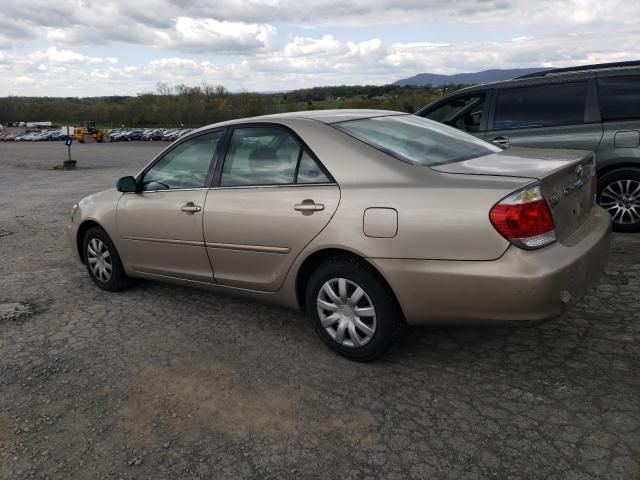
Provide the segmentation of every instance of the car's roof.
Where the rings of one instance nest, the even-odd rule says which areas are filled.
[[[386,110],[366,109],[333,109],[329,110],[317,110],[290,112],[279,114],[267,115],[254,118],[258,119],[301,118],[311,119],[329,124],[338,122],[383,116],[396,115],[402,115],[406,113]]]
[[[546,83],[556,83],[569,82],[599,76],[634,74],[640,73],[640,62],[626,62],[630,65],[616,64],[610,64],[592,65],[580,67],[573,69],[568,68],[552,69],[525,75],[511,79],[485,83],[471,86],[451,92],[421,108],[418,112],[423,111],[425,108],[462,93],[471,93],[477,91],[482,91],[498,87],[524,86],[535,85]]]
[[[206,126],[205,129],[242,123],[261,122],[271,122],[278,123],[279,120],[304,119],[309,119],[328,124],[360,119],[385,116],[406,115],[409,113],[385,110],[365,109],[334,109],[332,110],[316,110],[291,112],[274,114],[252,117],[235,119]]]

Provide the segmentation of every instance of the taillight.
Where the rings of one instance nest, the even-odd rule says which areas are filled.
[[[516,192],[503,199],[491,209],[489,217],[493,225],[499,233],[513,244],[524,249],[531,250],[544,247],[556,241],[553,219],[548,205],[542,194],[540,186],[536,185]]]

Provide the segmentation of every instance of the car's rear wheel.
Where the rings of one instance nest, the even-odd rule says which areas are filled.
[[[627,168],[612,171],[602,176],[599,180],[598,203],[611,214],[614,230],[622,232],[640,232],[640,169]]]
[[[335,257],[322,264],[311,276],[307,284],[306,297],[306,304],[309,315],[319,336],[332,349],[341,355],[353,360],[362,361],[374,361],[395,346],[401,339],[405,325],[402,313],[392,292],[384,280],[365,262],[349,257]]]
[[[83,254],[86,267],[91,278],[98,287],[104,290],[113,292],[120,291],[130,286],[131,281],[126,275],[119,256],[108,235],[100,227],[92,227],[86,233],[83,240]]]

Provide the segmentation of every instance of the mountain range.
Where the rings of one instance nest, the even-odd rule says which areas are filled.
[[[398,80],[392,84],[399,86],[421,86],[430,85],[434,87],[456,84],[479,84],[503,80],[512,79],[525,74],[538,72],[546,69],[543,68],[523,68],[521,69],[492,69],[479,72],[454,74],[452,75],[445,75],[429,73],[421,73],[408,78]]]

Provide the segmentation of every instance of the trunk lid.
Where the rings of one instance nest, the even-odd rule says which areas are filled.
[[[543,194],[551,209],[555,226],[556,238],[561,242],[569,238],[583,223],[593,207],[596,192],[595,171],[595,156],[593,152],[570,150],[553,150],[512,148],[502,152],[459,162],[431,167],[436,171],[453,174],[521,177],[529,178],[540,181]]]

